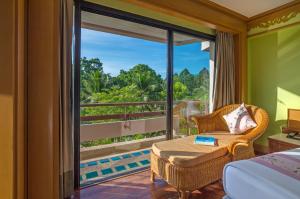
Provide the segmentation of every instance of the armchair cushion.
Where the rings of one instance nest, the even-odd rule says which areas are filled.
[[[186,167],[191,167],[207,161],[215,159],[225,155],[229,153],[228,147],[234,142],[239,139],[242,135],[233,135],[228,132],[210,132],[212,133],[203,134],[201,135],[206,135],[215,137],[218,141],[218,146],[207,146],[198,144],[194,144],[195,136],[190,136],[182,138],[170,140],[165,141],[156,143],[153,144],[152,149],[153,153],[159,157],[166,160],[172,164],[177,166]]]
[[[239,106],[239,107],[228,114],[224,115],[223,116],[227,124],[230,133],[235,134],[241,134],[252,128],[256,127],[257,125],[252,119],[244,104],[243,104]]]

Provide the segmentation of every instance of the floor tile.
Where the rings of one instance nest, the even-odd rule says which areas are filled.
[[[94,166],[98,165],[97,161],[92,161],[94,162],[89,162],[88,161],[87,166]]]
[[[102,175],[105,175],[113,173],[113,170],[110,168],[106,168],[108,169],[102,169],[101,171]]]
[[[139,162],[143,165],[151,164],[150,163],[150,161],[148,160],[143,160]]]
[[[131,151],[127,153],[122,153],[117,155],[105,156],[88,160],[82,161],[80,165],[80,175],[84,177],[80,182],[82,187],[95,183],[109,180],[109,178],[119,177],[120,174],[128,175],[142,169],[148,169],[149,167],[150,153],[149,155],[150,150],[146,149],[142,149],[135,151]],[[98,175],[96,179],[92,178],[85,178],[86,174],[90,172],[96,170],[98,171]]]
[[[139,167],[137,166],[139,165],[135,162],[131,163],[130,163],[127,165],[131,168]]]
[[[136,157],[138,156],[141,156],[143,154],[140,152],[135,152],[131,154]]]
[[[86,173],[86,178],[89,179],[93,178],[98,177],[98,172],[96,171],[91,171],[93,172]]]
[[[131,157],[131,155],[129,154],[125,154],[121,156],[123,157],[121,158],[127,159]]]
[[[145,150],[141,152],[145,153],[143,154],[150,154],[150,150]]]
[[[116,157],[112,157],[111,160],[116,161],[120,160],[122,159],[118,156],[114,156]]]
[[[102,159],[98,161],[102,164],[111,162],[109,160],[109,159]]]
[[[118,165],[120,166],[116,166],[115,169],[115,170],[119,172],[122,171],[126,170],[126,167],[123,165]]]

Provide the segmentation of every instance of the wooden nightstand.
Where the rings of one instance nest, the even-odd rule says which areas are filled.
[[[277,134],[269,137],[268,138],[270,153],[287,150],[300,147],[300,140],[290,139],[292,138],[286,138],[286,135],[288,134]]]

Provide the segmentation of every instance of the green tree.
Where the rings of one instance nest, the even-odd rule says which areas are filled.
[[[207,68],[203,68],[198,74],[195,78],[195,83],[196,87],[204,86],[207,90],[209,87],[209,72]]]
[[[209,89],[209,72],[207,68],[203,68],[195,77],[195,87],[193,90],[192,95],[194,99],[198,99],[204,101],[205,101],[208,99]]]
[[[90,102],[95,103],[103,103],[124,102],[136,102],[143,101],[142,97],[142,91],[141,91],[134,85],[129,85],[131,86],[122,87],[124,88],[113,87],[108,91],[110,92],[105,91],[97,93],[93,93],[90,97]],[[124,108],[125,107],[117,106],[112,106],[114,107],[108,106],[99,106],[101,107],[97,107],[85,108],[81,110],[81,115],[104,115],[122,113],[128,113],[137,112],[141,110],[141,108],[136,106],[132,106]]]
[[[138,64],[132,68],[128,71],[121,70],[119,75],[118,76],[115,80],[120,87],[128,86],[131,85],[135,85],[138,89],[142,91],[142,96],[144,100],[160,100],[162,99],[161,92],[162,92],[164,87],[163,84],[164,84],[163,80],[160,75],[156,74],[156,72],[151,68],[147,65],[143,64]]]
[[[192,97],[193,99],[197,99],[203,101],[207,101],[208,97],[209,89],[209,72],[207,68],[203,68],[194,78],[195,82],[194,83],[195,87],[192,92]]]
[[[189,94],[189,90],[188,90],[187,86],[182,83],[178,81],[174,83],[173,92],[173,96],[175,100],[182,100],[186,98]]]
[[[138,102],[143,100],[142,97],[142,91],[135,85],[134,84],[120,88],[116,87],[112,87],[109,91],[110,92],[105,92],[93,93],[91,97],[91,102],[95,103],[98,102],[104,102],[102,103],[109,102]]]
[[[185,85],[187,86],[190,96],[191,95],[194,88],[195,88],[194,81],[194,75],[191,74],[187,68],[186,68],[180,72],[178,78],[179,76],[180,82],[181,82]]]
[[[86,57],[82,57],[84,58],[81,58],[80,79],[81,83],[80,88],[81,89],[80,96],[81,102],[85,102],[89,101],[90,96],[94,93],[97,93],[107,89],[111,87],[112,83],[112,79],[110,75],[104,73],[101,61],[97,58],[87,59]]]

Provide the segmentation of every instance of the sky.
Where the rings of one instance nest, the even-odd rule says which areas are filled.
[[[109,73],[113,76],[117,76],[121,69],[128,70],[138,64],[147,64],[159,74],[163,77],[166,77],[167,55],[167,46],[165,43],[155,42],[130,37],[107,33],[85,29],[82,29],[81,34],[82,41],[81,46],[81,57],[94,58],[99,58],[103,65],[103,69],[105,73]],[[196,74],[205,67],[209,69],[209,53],[201,51],[201,43],[196,43],[179,46],[174,46],[174,73],[178,73],[187,67],[191,73]]]

